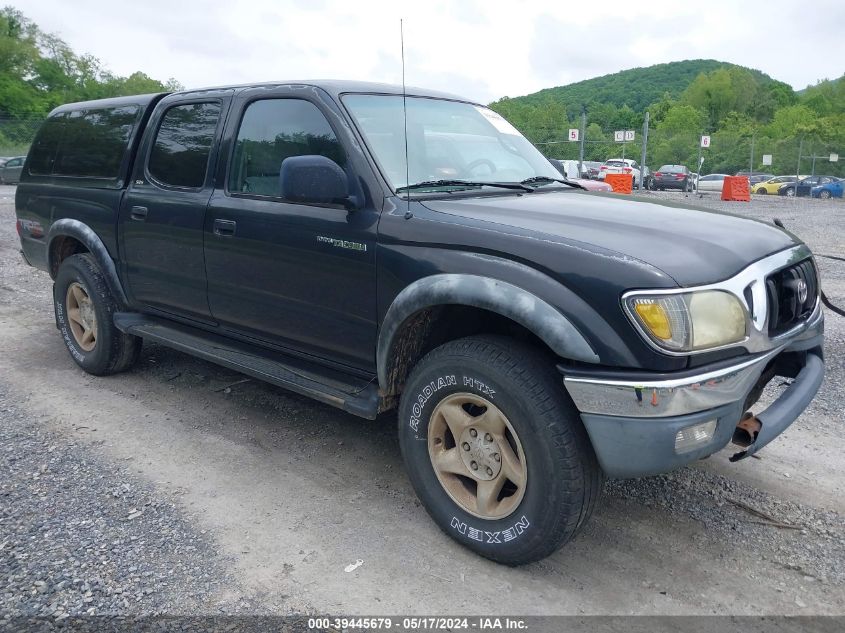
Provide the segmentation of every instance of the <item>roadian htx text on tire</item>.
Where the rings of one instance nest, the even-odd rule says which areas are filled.
[[[504,564],[517,565],[542,559],[571,539],[594,511],[603,483],[603,476],[577,411],[561,388],[552,360],[528,345],[506,337],[480,336],[451,341],[432,351],[418,363],[404,389],[399,414],[399,437],[403,458],[413,486],[432,518],[449,536],[483,556]]]

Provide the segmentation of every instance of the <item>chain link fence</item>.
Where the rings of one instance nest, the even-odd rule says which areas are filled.
[[[44,119],[43,117],[31,118],[8,118],[0,117],[0,157],[10,157],[26,155],[36,133]]]
[[[693,172],[698,171],[698,159],[703,159],[700,174],[721,173],[732,175],[738,172],[779,175],[825,175],[845,177],[845,149],[818,139],[797,135],[774,139],[756,134],[739,134],[721,131],[710,134],[701,130],[685,130],[668,133],[651,128],[646,143],[645,164],[652,173],[665,164],[685,165]],[[634,130],[634,141],[614,142],[615,133],[623,130],[604,130],[595,124],[591,124],[580,130],[578,141],[565,140],[572,128],[553,130],[522,130],[548,158],[570,161],[579,161],[582,150],[584,162],[603,162],[609,159],[628,158],[640,163],[642,159],[643,129]],[[702,136],[709,136],[709,147],[700,147]]]

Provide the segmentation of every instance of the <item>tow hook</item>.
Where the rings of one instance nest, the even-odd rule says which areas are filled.
[[[744,448],[748,447],[756,441],[758,434],[762,427],[761,423],[751,411],[745,413],[735,428],[731,442]]]

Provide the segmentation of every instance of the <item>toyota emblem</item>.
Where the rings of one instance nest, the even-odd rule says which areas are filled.
[[[806,302],[808,293],[808,288],[806,282],[803,280],[799,280],[797,285],[797,289],[798,299],[800,304],[804,304]]]

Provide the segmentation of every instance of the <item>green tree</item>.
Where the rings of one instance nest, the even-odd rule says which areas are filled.
[[[174,79],[163,83],[137,71],[128,77],[119,77],[105,70],[98,59],[90,55],[78,54],[58,36],[41,31],[38,26],[17,9],[6,7],[0,10],[0,118],[16,118],[44,115],[57,105],[68,102],[132,94],[169,91],[181,87]]]

